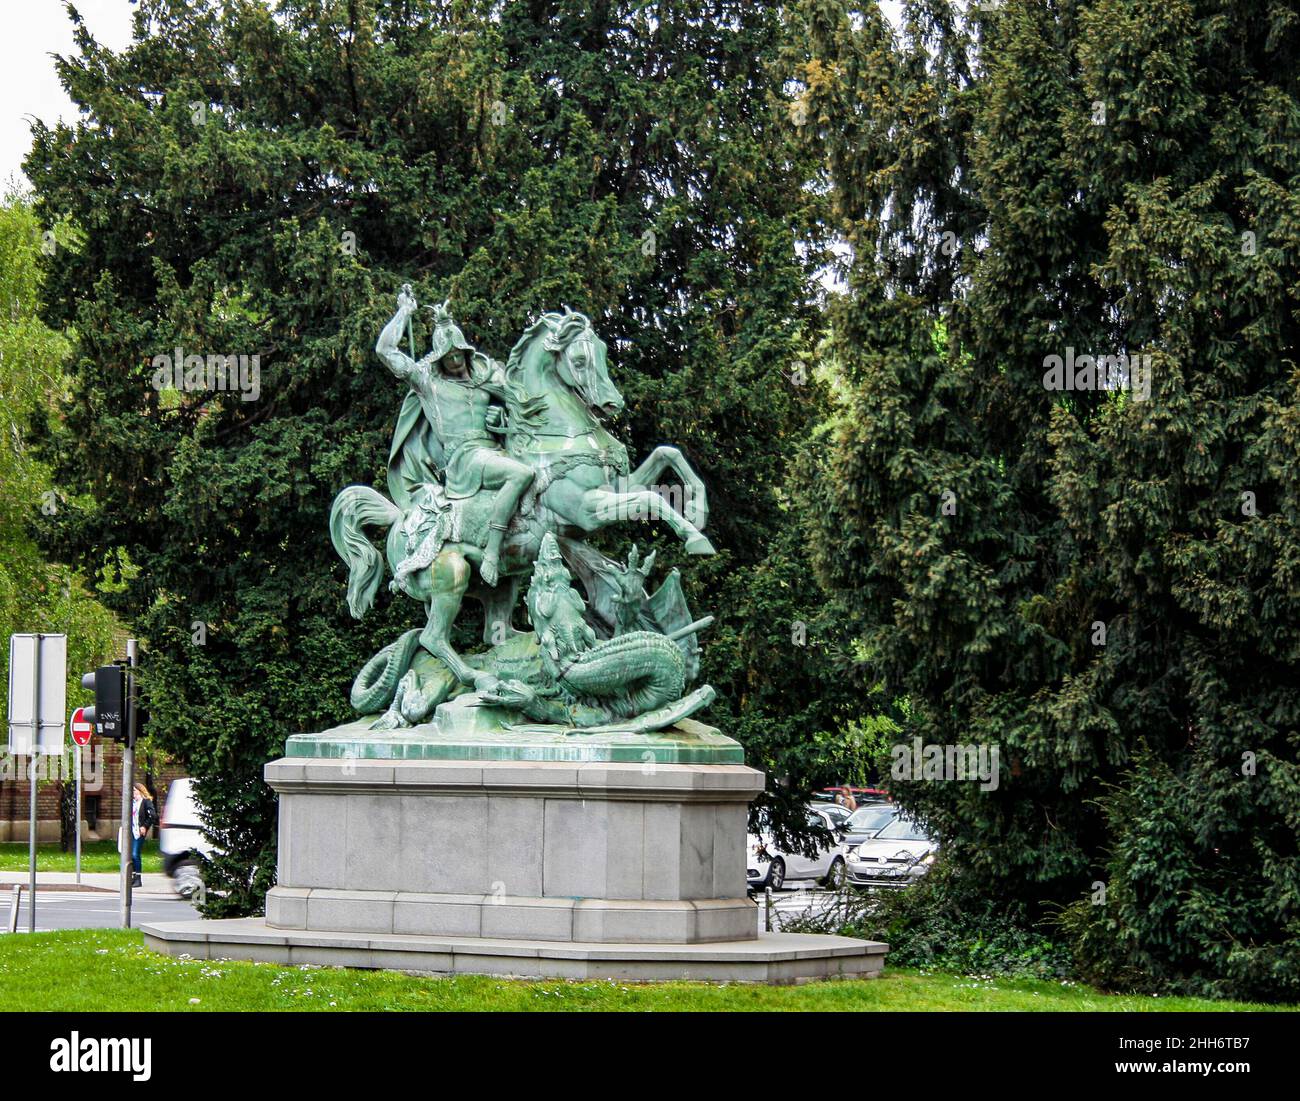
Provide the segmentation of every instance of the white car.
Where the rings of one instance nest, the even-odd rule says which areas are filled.
[[[902,887],[914,882],[926,873],[936,858],[939,843],[910,818],[900,813],[873,837],[858,844],[847,846],[846,857],[847,880],[850,884],[856,886]]]
[[[202,831],[199,813],[199,805],[194,795],[192,779],[181,778],[172,781],[169,785],[160,827],[160,847],[164,872],[171,876],[178,895],[188,899],[202,887],[199,862],[195,854],[210,855],[218,850]]]
[[[816,879],[826,886],[837,887],[844,883],[845,861],[838,849],[839,828],[835,816],[824,807],[808,807],[808,824],[825,828],[831,835],[831,841],[811,859],[798,852],[791,853],[778,848],[769,830],[765,826],[761,835],[749,834],[747,838],[747,881],[750,887],[780,889],[789,880]]]

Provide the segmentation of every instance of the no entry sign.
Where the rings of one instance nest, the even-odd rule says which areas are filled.
[[[73,741],[80,746],[84,746],[90,743],[93,733],[92,725],[83,718],[83,708],[78,708],[71,714],[70,725]]]

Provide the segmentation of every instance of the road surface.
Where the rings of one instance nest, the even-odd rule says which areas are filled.
[[[36,927],[38,932],[88,928],[120,928],[119,894],[95,891],[62,892],[40,890],[38,894],[36,910]],[[144,922],[187,920],[198,917],[197,911],[188,901],[175,897],[137,893],[132,899],[132,925],[137,927]],[[29,892],[23,891],[17,926],[19,933],[27,932]],[[4,935],[8,928],[9,900],[6,896],[3,900],[4,925],[0,925],[0,935]]]

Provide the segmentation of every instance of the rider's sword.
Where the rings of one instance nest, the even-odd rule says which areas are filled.
[[[412,314],[408,312],[407,321],[407,329],[410,352],[410,356],[413,361],[416,358],[412,319]],[[403,284],[403,290],[407,292],[411,291],[411,284]]]

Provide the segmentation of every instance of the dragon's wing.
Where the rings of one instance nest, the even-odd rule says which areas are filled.
[[[693,622],[682,588],[680,575],[678,569],[673,569],[661,585],[646,601],[646,606],[657,630],[669,634]],[[685,680],[687,684],[691,683],[699,676],[699,647],[696,633],[692,633],[674,641],[683,654]]]
[[[616,620],[616,599],[619,594],[616,563],[583,541],[559,535],[556,540],[566,564],[585,592],[587,605],[585,616],[601,638],[613,637]]]

